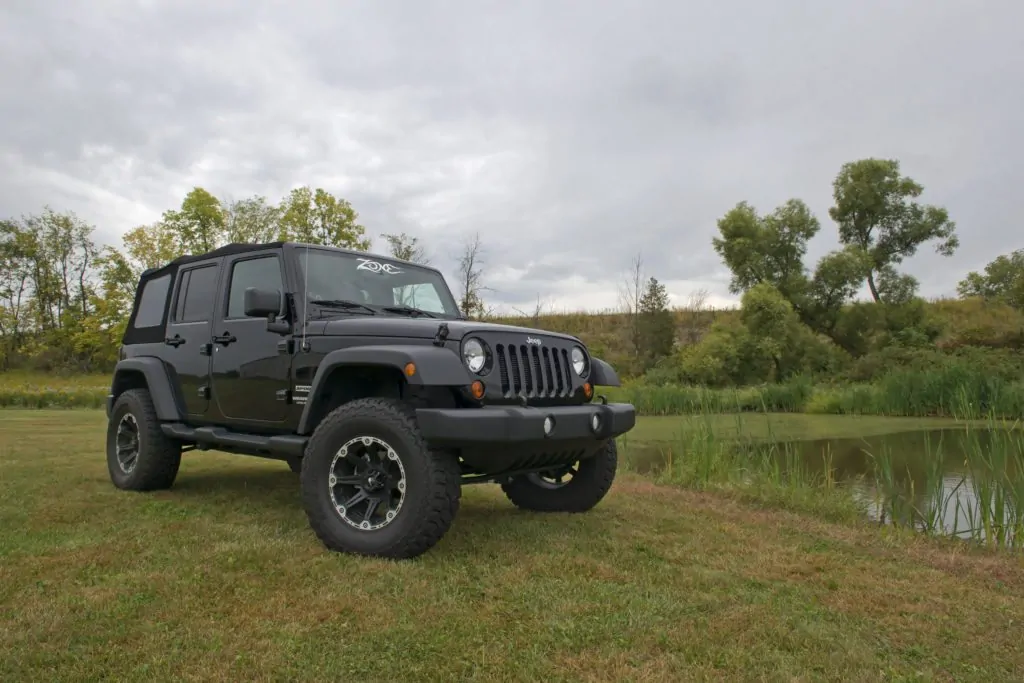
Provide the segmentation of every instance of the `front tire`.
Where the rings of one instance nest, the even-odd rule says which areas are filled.
[[[459,507],[461,491],[461,474],[457,459],[448,453],[431,451],[421,436],[412,414],[397,401],[371,398],[352,401],[332,411],[317,427],[308,443],[301,474],[304,507],[314,533],[329,550],[394,559],[407,559],[420,555],[434,546],[450,528]]]
[[[120,394],[112,406],[107,432],[107,461],[110,478],[115,486],[123,490],[146,491],[168,489],[173,485],[180,466],[181,456],[181,443],[166,436],[162,431],[149,391],[145,389],[133,389]]]
[[[510,501],[519,508],[532,511],[580,513],[588,511],[597,505],[605,496],[610,489],[615,477],[617,468],[617,445],[612,438],[595,454],[568,467],[516,476],[500,486]],[[572,477],[566,481],[567,475]]]

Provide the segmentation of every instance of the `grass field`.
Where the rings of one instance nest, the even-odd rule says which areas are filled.
[[[116,491],[108,482],[103,457],[103,413],[96,411],[11,411],[0,413],[0,680],[258,680],[359,678],[363,680],[1004,680],[1024,677],[1024,568],[1018,559],[886,529],[830,524],[794,514],[755,509],[720,496],[655,485],[637,475],[623,474],[602,506],[582,517],[518,513],[494,487],[467,487],[454,528],[432,552],[413,562],[391,563],[325,553],[308,529],[299,502],[298,481],[283,463],[211,453],[187,454],[174,490],[144,495]]]

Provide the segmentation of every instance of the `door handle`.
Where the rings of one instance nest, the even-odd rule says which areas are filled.
[[[177,333],[174,337],[170,338],[165,338],[164,343],[171,346],[176,348],[178,346],[186,343],[186,340]]]
[[[233,335],[229,333],[226,333],[222,335],[215,335],[213,338],[213,342],[226,346],[231,343],[237,341],[237,338]]]

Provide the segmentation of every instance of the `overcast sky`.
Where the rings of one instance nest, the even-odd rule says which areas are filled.
[[[948,207],[963,242],[955,258],[942,259],[928,245],[904,267],[920,279],[924,296],[950,295],[963,274],[1024,243],[1017,204],[1023,185],[1024,3],[1012,0],[889,0],[569,2],[421,1],[370,2],[199,0],[3,0],[0,17],[0,218],[36,212],[46,205],[75,212],[95,226],[98,242],[119,244],[123,231],[155,220],[197,184],[224,198],[262,193],[275,201],[297,185],[321,186],[352,201],[370,235],[402,231],[422,237],[434,261],[451,274],[460,240],[478,230],[484,243],[491,303],[524,307],[540,296],[560,308],[616,306],[616,284],[637,252],[680,304],[698,287],[710,290],[714,302],[730,301],[727,273],[711,246],[716,220],[742,199],[767,212],[794,195],[808,202],[823,224],[809,259],[834,248],[836,229],[828,217],[832,180],[843,162],[870,156],[900,159],[903,171],[926,186],[923,200]]]

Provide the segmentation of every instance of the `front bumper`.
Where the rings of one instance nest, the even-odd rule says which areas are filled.
[[[416,414],[421,433],[428,442],[456,446],[495,444],[538,443],[553,443],[587,440],[604,440],[616,437],[632,429],[635,424],[635,408],[629,403],[609,403],[573,406],[545,407],[497,406],[460,409],[417,409]],[[550,433],[545,433],[545,421],[549,416],[554,423]],[[595,431],[592,422],[593,415],[599,415],[599,426]]]

